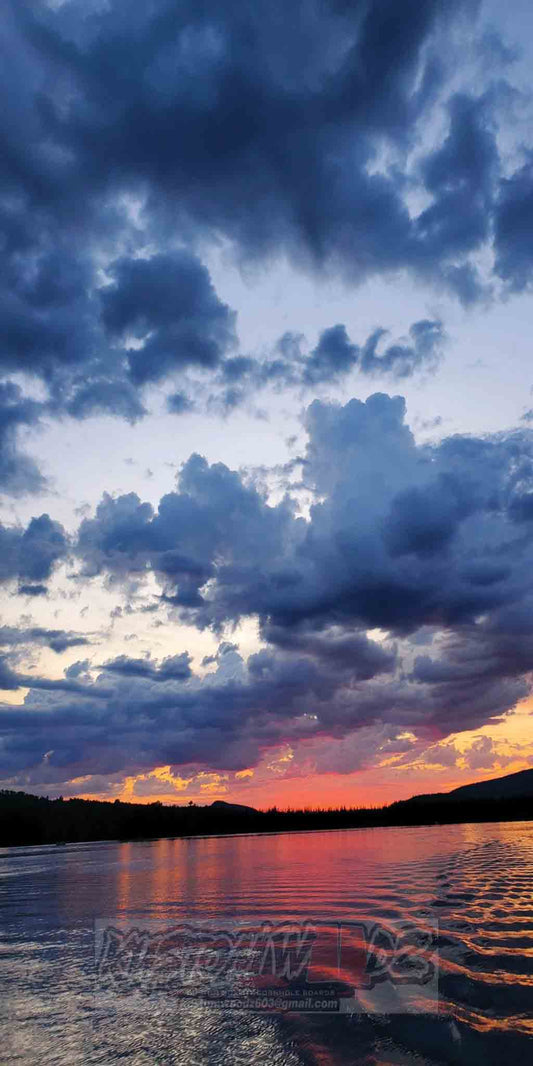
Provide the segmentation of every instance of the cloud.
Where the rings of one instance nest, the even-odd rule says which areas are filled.
[[[304,624],[290,629],[268,625],[263,627],[262,634],[267,642],[286,652],[303,654],[342,673],[347,672],[352,680],[367,680],[380,674],[393,673],[397,664],[397,652],[395,648],[369,640],[367,636],[362,634],[352,634],[341,628],[332,627],[321,632],[314,629],[312,624]]]
[[[20,684],[16,674],[14,673],[3,655],[0,659],[0,689],[7,691],[19,689]]]
[[[31,589],[30,595],[40,594],[45,587],[42,583],[50,577],[57,563],[66,557],[68,549],[67,535],[61,524],[51,519],[47,513],[31,519],[26,528],[18,526],[8,527],[0,524],[0,581],[20,580],[19,591],[28,595],[27,588]]]
[[[33,688],[22,709],[5,706],[2,710],[3,747],[0,756],[0,773],[23,772],[37,782],[56,780],[61,769],[72,777],[88,773],[145,772],[157,764],[240,771],[260,760],[263,750],[277,746],[288,737],[297,740],[325,731],[345,731],[348,717],[352,727],[368,725],[378,717],[382,702],[377,691],[358,708],[348,697],[350,674],[340,674],[334,662],[320,669],[309,655],[261,652],[244,662],[233,645],[223,644],[218,653],[216,670],[202,679],[195,677],[185,678],[174,668],[122,659],[119,663],[115,680],[110,683],[107,666],[94,684],[84,684],[69,679],[48,682],[22,675],[11,678],[13,685],[26,685]],[[369,670],[369,651],[364,649],[361,676],[378,678],[384,666],[377,650],[374,670]],[[43,765],[42,752],[53,752]],[[356,658],[354,678],[358,676]]]
[[[33,693],[24,707],[1,712],[9,734],[25,729],[17,750],[26,770],[40,774],[36,752],[52,748],[72,773],[145,772],[156,764],[238,771],[257,764],[268,751],[288,743],[297,749],[296,767],[323,751],[323,765],[355,766],[358,731],[374,730],[376,752],[400,753],[407,733],[427,748],[454,734],[498,721],[528,694],[532,667],[533,604],[531,523],[517,520],[514,502],[530,492],[533,475],[533,434],[526,428],[483,438],[454,436],[437,443],[418,445],[405,421],[404,399],[375,393],[364,403],[354,399],[343,406],[314,400],[304,417],[309,442],[302,458],[306,487],[316,495],[307,518],[300,516],[296,497],[270,503],[262,487],[223,466],[193,455],[180,471],[176,491],[163,496],[156,509],[133,494],[103,498],[94,517],[82,520],[75,549],[86,582],[103,573],[126,588],[150,575],[160,584],[160,609],[174,609],[186,623],[219,631],[248,617],[258,619],[262,648],[244,661],[235,645],[224,640],[217,655],[204,662],[215,669],[195,675],[186,652],[161,661],[120,655],[104,664],[94,684],[71,678],[49,682],[23,677]],[[84,702],[73,705],[69,687],[75,682]],[[73,714],[72,726],[64,736],[64,722]]]
[[[495,218],[495,236],[496,270],[511,291],[521,291],[530,287],[533,277],[533,253],[532,249],[533,225],[533,154],[528,151],[528,161],[510,177],[502,179]]]
[[[9,646],[13,647],[29,645],[44,645],[59,654],[72,647],[83,646],[91,643],[86,636],[63,630],[49,629],[39,627],[19,628],[7,626],[0,626],[0,646]]]
[[[398,731],[385,724],[377,724],[360,728],[339,738],[318,738],[305,741],[292,749],[289,766],[285,768],[285,776],[297,776],[306,777],[313,774],[349,774],[372,767],[384,760],[389,760],[397,756],[408,758],[412,756],[415,745],[413,738],[398,735]]]
[[[11,382],[0,382],[0,489],[16,496],[39,491],[45,486],[45,481],[33,459],[25,455],[19,450],[17,438],[19,427],[38,425],[41,410],[41,405],[24,396],[20,387]]]
[[[100,701],[109,699],[113,691],[103,685],[95,685],[91,681],[83,683],[77,681],[74,675],[66,672],[64,677],[52,679],[37,675],[14,671],[8,661],[7,657],[3,656],[0,659],[0,688],[8,690],[29,689],[32,695],[26,699],[24,722],[30,731],[37,731],[41,737],[46,726],[50,724],[61,727],[64,709],[60,704],[61,696],[66,695],[68,699],[73,694],[92,701],[93,707]],[[11,729],[11,705],[5,705],[2,710],[2,728],[7,728],[7,734],[2,734],[9,736]],[[51,693],[53,701],[57,695],[54,713],[50,715],[50,697],[42,696],[43,693]],[[36,714],[31,713],[36,707]],[[62,743],[58,737],[58,745]],[[39,703],[39,697],[44,701]]]
[[[351,342],[342,324],[323,330],[314,349],[305,352],[303,335],[297,338],[289,335],[280,338],[273,356],[259,358],[230,354],[236,343],[234,313],[217,298],[206,269],[191,254],[183,252],[141,260],[123,259],[108,267],[114,280],[99,291],[107,337],[100,336],[100,356],[90,355],[81,367],[76,352],[72,361],[40,362],[39,345],[32,370],[48,388],[48,398],[40,403],[25,397],[20,387],[9,381],[0,384],[0,486],[14,495],[39,491],[46,483],[34,460],[17,451],[17,433],[20,426],[39,426],[45,419],[70,417],[81,420],[105,413],[135,423],[147,414],[141,387],[181,372],[183,388],[167,396],[167,411],[180,415],[197,409],[206,384],[188,380],[185,372],[195,367],[210,375],[204,411],[231,411],[268,385],[278,389],[311,388],[340,380],[352,371],[396,379],[409,377],[418,370],[435,370],[446,338],[442,322],[426,320],[413,323],[405,340],[383,347],[387,331],[379,327],[361,346]]]
[[[492,769],[497,758],[497,754],[492,739],[486,736],[482,736],[475,739],[468,750],[466,757],[466,761],[469,768],[473,770],[486,769]]]
[[[8,0],[5,17],[6,61],[0,74],[6,106],[0,222],[4,275],[0,290],[0,485],[11,493],[38,492],[45,482],[33,460],[20,451],[19,436],[51,418],[85,419],[103,413],[134,422],[145,416],[149,386],[166,385],[168,411],[229,412],[261,388],[318,390],[355,373],[398,380],[436,367],[446,337],[438,318],[414,320],[404,337],[390,338],[381,324],[357,341],[335,320],[309,345],[302,332],[286,333],[268,355],[239,351],[235,314],[218,295],[203,261],[216,246],[244,268],[268,267],[285,258],[296,270],[357,283],[406,273],[469,304],[531,285],[531,149],[505,145],[501,112],[510,107],[512,55],[474,20],[479,4],[465,0],[417,0],[363,0],[355,5],[309,1],[292,10],[274,0],[248,5],[156,1],[149,6],[72,0],[61,7]],[[116,655],[101,667],[46,680],[1,667],[7,687],[32,689],[23,707],[2,708],[3,769],[49,780],[48,775],[145,771],[158,763],[244,769],[279,744],[309,745],[322,767],[357,765],[358,751],[399,750],[406,728],[430,746],[459,729],[476,728],[503,715],[529,690],[533,620],[532,570],[533,460],[530,430],[417,445],[406,422],[403,398],[378,394],[340,406],[315,400],[304,415],[308,442],[300,467],[312,507],[303,516],[297,491],[273,502],[255,478],[193,454],[180,471],[175,489],[154,505],[137,496],[104,494],[93,516],[83,518],[74,543],[48,514],[0,531],[0,579],[38,600],[59,563],[76,550],[79,588],[101,574],[118,588],[156,581],[158,609],[223,637],[246,618],[257,622],[263,647],[245,661],[225,639],[207,676],[196,677],[186,653],[157,660]],[[68,631],[25,627],[27,639],[60,652],[86,639]],[[491,56],[498,64],[498,83],[489,71]]]
[[[174,773],[203,771],[238,772],[260,763],[268,752],[289,744],[296,755],[286,772],[297,775],[308,771],[349,773],[376,760],[411,751],[414,740],[404,738],[407,729],[428,740],[491,720],[524,692],[520,685],[488,686],[482,682],[476,694],[471,680],[463,690],[438,691],[394,669],[394,655],[373,642],[354,642],[350,656],[346,645],[341,655],[317,657],[313,644],[286,650],[266,649],[243,660],[234,645],[221,645],[215,671],[203,677],[164,677],[154,662],[119,661],[118,670],[104,670],[94,683],[33,679],[26,675],[6,675],[11,688],[23,684],[33,689],[22,707],[3,706],[0,773],[18,783],[44,784],[89,774],[146,773],[155,766],[171,765]]]
[[[407,150],[418,123],[424,123],[447,79],[445,42],[453,63],[452,32],[456,19],[476,10],[471,0],[426,0],[408,5],[399,19],[393,0],[366,1],[355,8],[310,3],[292,16],[276,2],[262,2],[247,10],[211,4],[179,8],[165,0],[132,18],[123,0],[92,10],[90,19],[80,19],[81,5],[75,0],[58,10],[10,4],[8,27],[22,57],[12,115],[8,179],[25,179],[25,193],[47,222],[52,211],[66,229],[90,225],[93,232],[116,220],[118,194],[137,195],[142,202],[131,229],[140,229],[147,214],[161,234],[170,222],[180,234],[213,236],[223,233],[250,259],[281,251],[317,266],[335,263],[358,277],[404,266],[422,270],[420,248],[430,272],[450,250],[449,239],[419,237],[402,198],[401,174],[373,168],[380,144],[400,152]],[[30,135],[33,151],[21,167],[19,138]],[[462,243],[464,252],[479,240],[477,230]],[[11,220],[12,239],[21,238],[19,219]],[[449,150],[450,165],[457,163],[460,152]],[[31,107],[38,92],[43,103],[39,111]]]
[[[7,201],[3,218],[7,242],[22,262],[29,258],[34,268],[10,287],[15,304],[8,302],[14,344],[32,362],[33,336],[40,329],[44,342],[39,359],[82,359],[95,345],[91,271],[96,251],[109,260],[110,246],[125,246],[120,292],[107,310],[108,324],[128,319],[128,297],[141,287],[145,325],[153,317],[155,302],[148,294],[158,268],[171,258],[169,277],[161,277],[153,366],[141,357],[132,358],[132,371],[141,381],[173,358],[179,361],[187,350],[194,361],[211,363],[220,339],[184,335],[184,325],[168,320],[160,335],[163,294],[178,276],[172,242],[194,247],[221,237],[232,244],[238,257],[253,262],[286,255],[301,268],[340,272],[352,280],[405,269],[454,290],[464,302],[479,298],[484,290],[470,255],[490,241],[500,177],[496,136],[501,100],[510,94],[500,63],[505,52],[506,76],[512,72],[512,55],[495,32],[475,24],[476,0],[422,0],[405,6],[400,20],[393,0],[366,0],[355,7],[308,2],[298,15],[265,0],[246,11],[210,3],[178,9],[168,0],[128,17],[124,0],[91,10],[91,19],[81,18],[81,0],[56,9],[9,3],[5,29],[21,59],[17,72],[7,64],[4,76],[10,102],[6,189],[18,188],[19,199]],[[449,118],[439,146],[414,153],[417,144],[429,142],[441,108]],[[460,67],[476,68],[478,92],[472,91],[471,77],[457,90]],[[499,63],[497,82],[489,64],[479,65],[480,40],[484,57]],[[429,205],[415,212],[407,205],[412,192]],[[138,251],[158,248],[146,270]],[[177,339],[181,356],[168,354],[168,339]],[[25,302],[24,327],[20,326],[20,301]],[[73,244],[73,233],[87,242]]]
[[[526,430],[493,438],[452,437],[436,445],[417,446],[404,420],[404,401],[375,393],[365,404],[353,399],[345,407],[314,401],[305,415],[310,438],[304,462],[306,486],[326,498],[313,507],[309,524],[296,514],[294,501],[286,498],[272,507],[258,488],[221,464],[211,466],[195,455],[183,466],[176,491],[162,498],[157,511],[134,495],[104,498],[93,519],[85,519],[80,528],[78,549],[88,573],[140,574],[149,566],[158,577],[167,601],[188,610],[198,624],[216,624],[255,614],[267,625],[289,628],[302,624],[378,626],[399,633],[413,632],[422,625],[470,623],[476,616],[525,595],[517,567],[526,565],[530,548],[529,535],[512,532],[528,501],[527,481],[531,479],[531,434]]]
[[[142,343],[141,347],[129,348],[127,357],[130,376],[135,384],[140,385],[159,380],[173,370],[193,365],[211,369],[221,362],[224,354],[235,345],[234,313],[218,299],[210,280],[209,274],[196,257],[185,251],[156,255],[148,259],[120,259],[108,268],[114,283],[102,289],[103,321],[109,337],[127,347],[128,337]]]
[[[33,598],[46,596],[48,592],[47,586],[40,584],[20,584],[18,590],[19,595],[25,595]]]
[[[425,750],[420,754],[419,758],[422,764],[428,764],[432,766],[451,768],[456,766],[461,753],[452,741],[452,743],[437,744]]]
[[[484,96],[476,99],[463,93],[457,93],[448,101],[449,131],[443,143],[422,161],[421,167],[425,188],[434,200],[417,218],[416,227],[422,256],[426,249],[432,257],[437,246],[441,260],[444,264],[444,276],[465,304],[472,302],[476,294],[476,288],[472,288],[472,266],[458,273],[449,262],[452,257],[462,256],[473,249],[481,247],[488,240],[499,171],[499,154],[492,121],[491,99]]]
[[[159,666],[150,658],[134,659],[122,655],[103,664],[103,669],[108,672],[117,674],[124,677],[135,677],[148,679],[154,681],[164,681],[188,680],[192,675],[190,664],[190,657],[187,652],[165,658]]]
[[[179,415],[191,412],[194,408],[193,402],[182,392],[177,392],[167,396],[167,408],[170,413],[177,414]]]
[[[78,548],[86,573],[111,572],[117,576],[145,572],[147,564],[160,575],[163,594],[172,604],[195,608],[203,603],[199,591],[214,574],[215,556],[227,553],[240,541],[240,556],[243,566],[253,564],[256,557],[258,538],[265,537],[264,549],[267,556],[273,558],[282,551],[283,529],[290,521],[292,509],[286,502],[275,508],[270,508],[255,488],[245,486],[238,475],[220,463],[210,467],[200,455],[193,455],[183,467],[179,479],[180,491],[168,494],[161,499],[157,512],[133,493],[117,498],[106,495],[98,506],[95,518],[83,520],[79,531]]]
[[[363,344],[359,345],[350,340],[345,326],[339,323],[322,331],[315,347],[307,352],[304,334],[285,333],[277,342],[273,357],[260,359],[250,357],[236,356],[226,360],[221,369],[220,381],[228,387],[228,395],[238,403],[248,394],[269,385],[278,389],[296,387],[307,389],[340,381],[353,371],[371,377],[379,375],[397,380],[411,376],[419,369],[434,370],[438,364],[446,338],[443,324],[438,320],[422,320],[412,324],[407,338],[385,347],[382,343],[389,332],[382,328],[375,329]]]
[[[456,295],[466,305],[488,299],[494,287],[526,288],[531,274],[529,228],[531,190],[529,148],[519,167],[503,152],[501,130],[511,126],[513,54],[497,36],[476,20],[477,0],[421,0],[405,5],[400,19],[394,0],[364,0],[355,6],[309,1],[296,15],[274,0],[242,8],[234,4],[180,5],[160,0],[132,16],[124,0],[89,7],[80,0],[57,6],[8,0],[4,24],[8,54],[19,58],[5,63],[1,78],[7,108],[0,218],[4,279],[0,286],[0,367],[9,395],[0,400],[0,483],[9,492],[37,491],[44,482],[33,461],[16,451],[17,426],[37,425],[42,417],[84,419],[105,413],[133,423],[146,415],[146,385],[171,380],[168,409],[179,415],[193,406],[199,386],[187,377],[192,370],[202,378],[208,413],[228,413],[262,385],[314,387],[340,379],[352,370],[400,378],[435,365],[443,335],[440,322],[416,321],[405,340],[385,345],[382,325],[358,347],[341,323],[332,323],[307,354],[294,338],[266,360],[238,352],[235,313],[218,297],[202,258],[222,245],[235,263],[256,266],[287,258],[297,270],[347,279],[351,284],[404,272]],[[46,394],[40,405],[12,392],[14,373],[38,379]],[[494,254],[495,268],[479,269]],[[499,67],[495,81],[487,56]],[[460,68],[470,72],[461,85]]]
[[[72,392],[64,406],[65,413],[76,419],[81,420],[100,414],[111,414],[124,419],[132,424],[141,419],[147,412],[135,388],[128,381],[98,378],[88,383],[77,386]]]

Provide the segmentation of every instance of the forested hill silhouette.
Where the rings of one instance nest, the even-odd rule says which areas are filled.
[[[296,809],[259,811],[251,807],[219,801],[202,807],[191,803],[186,806],[164,805],[159,801],[149,804],[73,799],[50,799],[16,791],[0,791],[0,846],[47,844],[113,839],[121,840],[253,832],[270,832],[498,821],[533,820],[533,769],[499,778],[463,786],[450,792],[417,796],[379,808]]]
[[[246,813],[251,814],[256,814],[258,813],[256,809],[252,807],[219,800],[220,801],[215,801],[211,804],[209,809],[213,811],[230,814],[232,813],[241,815]]]
[[[434,801],[438,798],[454,802],[461,801],[524,798],[533,798],[533,769],[528,769],[498,778],[483,781],[461,786],[447,793],[432,794],[414,797],[408,802]]]

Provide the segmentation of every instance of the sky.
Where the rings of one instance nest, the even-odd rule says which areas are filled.
[[[484,0],[303,0],[299,4],[158,0],[5,0],[1,21],[0,338],[0,786],[39,794],[184,803],[223,799],[266,807],[379,804],[533,766],[533,375],[531,364],[533,261],[533,9],[523,0],[507,5]]]

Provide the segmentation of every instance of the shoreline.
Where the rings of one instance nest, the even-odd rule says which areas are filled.
[[[0,856],[5,852],[16,850],[43,848],[51,849],[60,846],[72,846],[87,847],[93,845],[149,844],[164,841],[185,841],[255,837],[268,837],[295,834],[340,833],[374,830],[396,830],[401,829],[440,828],[452,826],[504,825],[533,823],[533,816],[521,818],[456,819],[448,821],[436,821],[406,822],[345,826],[307,828],[286,828],[212,833],[160,835],[141,837],[115,838],[115,837],[79,840],[79,839],[0,845]]]

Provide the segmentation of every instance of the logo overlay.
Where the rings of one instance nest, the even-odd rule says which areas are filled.
[[[95,923],[96,996],[100,999],[120,997],[122,1007],[150,998],[196,1002],[216,1009],[266,1012],[331,1013],[438,1013],[437,923],[425,917],[411,921],[279,921],[247,917],[245,921],[228,918],[170,924],[155,920],[100,920]]]

